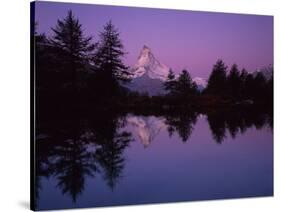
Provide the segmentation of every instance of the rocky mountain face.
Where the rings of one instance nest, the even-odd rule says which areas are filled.
[[[146,75],[151,79],[157,79],[162,81],[166,81],[169,72],[169,68],[165,65],[159,62],[155,57],[151,51],[150,48],[145,45],[144,45],[141,51],[136,64],[135,65],[131,70],[133,74],[133,78],[138,78],[143,76]]]
[[[150,48],[144,45],[140,52],[136,63],[130,70],[132,74],[132,78],[131,82],[126,84],[124,86],[133,91],[137,91],[141,93],[146,93],[151,96],[156,95],[164,95],[165,93],[163,83],[167,78],[170,68],[158,61],[152,52]],[[198,85],[198,89],[201,91],[206,87],[207,83],[203,78],[197,77],[192,80]]]

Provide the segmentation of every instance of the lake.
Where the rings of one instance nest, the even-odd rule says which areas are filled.
[[[202,114],[194,112],[178,114],[158,115],[125,114],[121,115],[103,114],[92,114],[83,119],[79,118],[67,117],[52,119],[39,123],[36,132],[36,151],[37,155],[36,174],[36,209],[54,209],[155,203],[219,199],[265,196],[273,196],[273,134],[272,119],[265,114],[217,113]]]

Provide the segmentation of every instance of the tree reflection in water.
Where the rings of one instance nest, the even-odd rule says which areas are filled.
[[[78,196],[82,194],[85,187],[85,182],[87,177],[94,178],[97,173],[101,173],[105,182],[111,190],[114,190],[120,178],[125,167],[126,160],[124,155],[124,151],[133,139],[131,132],[126,131],[126,126],[129,124],[127,115],[121,115],[116,113],[112,113],[108,112],[92,112],[91,115],[83,116],[78,115],[72,116],[67,116],[41,119],[37,126],[36,147],[36,202],[38,201],[41,188],[41,181],[42,177],[54,177],[57,181],[57,186],[63,194],[69,195],[74,203],[77,201]],[[272,130],[273,124],[272,114],[253,110],[231,110],[221,111],[209,112],[205,114],[214,140],[218,143],[222,143],[227,138],[227,134],[234,138],[239,134],[243,134],[248,129],[252,127],[259,129],[268,125]],[[188,141],[196,124],[199,113],[190,111],[179,114],[164,114],[160,116],[153,116],[153,120],[158,120],[149,123],[149,127],[159,129],[150,125],[154,123],[159,125],[159,120],[165,127],[163,129],[167,130],[168,134],[172,137],[176,132],[183,142]],[[136,116],[138,119],[149,120],[149,116]],[[154,139],[157,135],[149,136]],[[130,114],[131,120],[134,116]]]
[[[110,188],[113,189],[124,167],[125,160],[123,154],[124,149],[126,148],[131,140],[131,134],[127,132],[119,130],[122,118],[111,114],[101,116],[96,114],[94,118],[87,120],[82,120],[74,117],[62,120],[58,119],[52,122],[47,122],[53,124],[38,124],[47,126],[38,129],[37,141],[37,167],[36,178],[37,202],[39,197],[40,181],[40,177],[55,177],[57,180],[57,185],[63,193],[71,196],[73,202],[76,202],[78,195],[83,193],[86,177],[94,177],[96,172],[102,172],[105,180]]]
[[[254,127],[257,129],[260,129],[266,126],[272,129],[273,127],[273,117],[271,113],[267,112],[266,113],[252,108],[244,110],[224,110],[214,111],[207,113],[207,118],[209,125],[211,131],[214,139],[218,143],[222,143],[226,139],[227,131],[228,131],[230,135],[234,140],[238,134],[244,134],[247,129]]]
[[[194,125],[196,124],[197,118],[197,113],[193,111],[188,111],[190,112],[185,112],[180,114],[174,115],[169,115],[165,116],[166,120],[166,122],[165,122],[168,127],[169,136],[171,137],[176,131],[184,143],[185,142],[188,140],[192,133]]]

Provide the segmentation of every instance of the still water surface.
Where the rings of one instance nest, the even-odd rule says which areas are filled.
[[[77,122],[73,120],[57,121],[54,127],[50,122],[41,126],[37,131],[37,179],[36,183],[37,199],[36,203],[38,209],[48,209],[105,206],[199,200],[261,196],[273,196],[273,133],[266,117],[256,120],[224,120],[220,118],[213,120],[211,116],[196,114],[190,114],[178,116],[147,116],[128,114],[121,117],[110,117],[106,120],[92,122],[85,120]]]

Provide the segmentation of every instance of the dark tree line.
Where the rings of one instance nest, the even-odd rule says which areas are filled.
[[[78,102],[82,100],[99,102],[126,92],[119,82],[128,81],[130,75],[127,68],[122,61],[124,54],[123,45],[119,37],[119,33],[111,21],[105,24],[102,32],[100,33],[98,41],[94,41],[93,37],[84,35],[82,26],[78,19],[73,14],[71,9],[63,20],[58,20],[56,26],[52,28],[52,36],[48,37],[43,34],[35,33],[35,45],[36,57],[35,61],[36,75],[36,87],[39,98],[37,103],[43,105],[51,100],[58,102]]]
[[[164,83],[164,87],[167,92],[166,97],[166,103],[177,103],[175,104],[187,103],[191,104],[193,102],[199,105],[213,105],[211,104],[219,105],[223,103],[228,105],[261,103],[273,106],[273,74],[269,79],[264,76],[263,72],[256,72],[250,73],[245,69],[239,70],[237,64],[233,64],[229,70],[222,60],[218,60],[214,65],[211,73],[209,77],[207,87],[200,93],[195,82],[194,83],[188,71],[183,70],[177,78],[172,70],[169,71],[168,78]]]
[[[165,89],[168,93],[168,95],[177,97],[184,98],[198,94],[198,89],[196,83],[192,81],[192,79],[188,71],[187,70],[183,70],[177,79],[176,77],[172,70],[169,70],[168,78],[166,82],[164,82],[164,85]]]
[[[273,99],[273,74],[268,80],[262,72],[258,72],[250,73],[243,68],[240,72],[237,65],[234,63],[227,74],[227,67],[222,60],[218,60],[214,66],[210,76],[208,80],[208,84],[203,94],[219,96],[228,99],[237,101],[248,100],[248,102],[257,102],[272,103]]]
[[[36,57],[35,64],[36,74],[37,104],[42,105],[46,105],[53,102],[71,105],[76,102],[89,103],[93,103],[93,107],[104,107],[104,105],[119,106],[126,107],[128,103],[132,106],[138,107],[142,105],[147,108],[158,104],[163,105],[210,105],[217,105],[227,102],[231,105],[241,102],[248,103],[258,103],[262,102],[272,105],[273,99],[273,77],[266,79],[262,72],[250,73],[246,69],[239,70],[235,63],[229,70],[222,60],[217,60],[209,77],[207,87],[200,93],[197,86],[192,79],[188,71],[184,69],[177,77],[171,69],[164,84],[166,95],[153,97],[135,92],[131,92],[122,85],[130,80],[131,76],[127,66],[123,63],[122,59],[125,54],[124,48],[118,31],[111,21],[107,22],[99,35],[99,39],[95,40],[90,36],[86,36],[83,32],[82,25],[70,10],[64,20],[58,20],[56,26],[52,28],[52,36],[48,37],[46,35],[35,33],[35,45]]]
[[[217,143],[221,143],[229,136],[234,139],[240,134],[244,134],[247,130],[253,127],[260,129],[264,127],[268,127],[272,129],[273,127],[273,116],[270,111],[264,112],[264,110],[259,108],[246,108],[242,110],[238,108],[232,108],[231,110],[227,110],[211,111],[206,114],[210,129],[212,133],[214,139]]]

